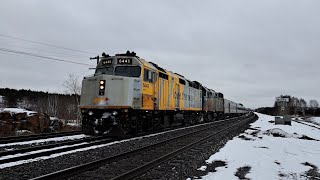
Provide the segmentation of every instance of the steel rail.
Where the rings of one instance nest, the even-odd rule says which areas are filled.
[[[180,148],[172,152],[158,158],[150,162],[143,164],[143,165],[132,170],[122,174],[116,177],[112,178],[112,180],[132,179],[132,178],[136,177],[141,174],[159,165],[168,161],[174,157],[197,145],[198,145],[212,138],[217,135],[227,131],[239,125],[244,124],[249,121],[252,120],[253,117],[249,117],[245,122],[241,121],[235,124],[221,130],[215,133],[209,135],[199,140],[187,145]]]
[[[320,130],[320,129],[319,125],[318,128],[316,124],[312,125],[310,125],[313,123],[308,122],[306,122],[311,124],[306,124],[307,123],[296,120],[292,120],[292,121],[305,125],[315,128]]]
[[[11,155],[15,155],[21,153],[29,153],[33,151],[44,150],[45,150],[58,147],[70,145],[77,144],[79,145],[57,149],[45,151],[29,154],[22,155],[4,159],[0,159],[0,164],[8,163],[18,161],[36,158],[39,157],[46,156],[54,154],[68,151],[92,146],[97,145],[108,143],[118,140],[127,139],[128,139],[132,136],[126,136],[119,138],[112,137],[108,136],[101,136],[97,137],[93,137],[81,139],[73,140],[66,140],[68,141],[53,144],[36,146],[18,149],[14,150],[6,151],[0,151],[0,158],[6,156]],[[179,130],[181,128],[169,128],[168,131],[164,131],[163,133],[168,132],[175,130]],[[140,137],[146,135],[151,135],[149,134],[154,133],[156,132],[152,132],[148,133],[143,133],[136,137]],[[205,123],[207,124],[202,124],[199,126],[203,126],[209,124],[211,123]],[[222,122],[225,120],[223,120],[215,122],[211,122],[214,123]],[[88,142],[88,144],[80,144],[81,143],[85,143],[83,142]],[[190,128],[193,126],[188,126],[190,127],[184,127],[186,128]],[[108,138],[110,139],[105,140],[103,139]],[[232,119],[234,118],[229,118]]]
[[[92,137],[80,139],[72,140],[66,140],[61,142],[57,142],[53,144],[41,145],[34,146],[30,147],[28,147],[17,149],[5,151],[0,151],[0,157],[6,156],[9,155],[14,155],[20,153],[24,153],[29,152],[46,149],[50,149],[52,148],[64,146],[69,145],[78,144],[80,143],[93,141],[98,140],[105,138],[104,136],[99,136],[97,137]]]
[[[116,141],[114,139],[108,138],[110,139],[105,139],[93,141],[94,142],[89,142],[86,144],[78,144],[74,146],[70,146],[64,147],[57,149],[50,150],[50,149],[47,151],[42,151],[30,154],[26,154],[19,156],[11,157],[4,159],[0,159],[0,164],[2,164],[19,161],[23,160],[32,159],[40,157],[47,156],[54,154],[65,152],[78,149],[89,147],[91,146],[104,144]],[[41,149],[41,148],[37,150],[48,150],[46,149]],[[48,146],[50,146],[49,144]]]
[[[44,180],[55,179],[61,179],[70,177],[89,170],[94,169],[109,163],[112,162],[129,157],[133,154],[140,152],[146,151],[148,149],[163,145],[167,143],[181,138],[190,136],[205,130],[210,129],[214,127],[219,127],[218,123],[234,120],[235,118],[231,118],[223,121],[213,122],[212,126],[208,127],[208,126],[203,129],[193,132],[185,134],[165,140],[155,144],[153,144],[136,149],[122,153],[109,157],[98,160],[80,165],[61,170],[34,178],[33,179],[33,180],[46,179]],[[236,121],[247,116],[245,115],[238,118],[237,119],[236,117]]]
[[[12,143],[17,142],[22,142],[26,141],[42,139],[58,137],[70,135],[75,135],[84,134],[80,131],[71,131],[71,132],[53,133],[47,133],[31,135],[23,136],[19,136],[1,137],[0,140],[0,144]]]

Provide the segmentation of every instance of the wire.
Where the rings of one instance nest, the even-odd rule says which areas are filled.
[[[21,46],[18,46],[7,43],[0,42],[0,45],[4,45],[14,47],[25,49],[34,51],[38,51],[52,53],[57,56],[69,57],[82,58],[87,58],[83,56],[79,56],[71,54],[67,54],[53,51],[49,51],[40,49],[29,48]]]
[[[82,63],[71,61],[66,60],[62,59],[54,58],[45,56],[32,53],[20,51],[9,49],[4,48],[0,48],[0,51],[7,52],[11,53],[20,54],[36,57],[41,58],[48,59],[52,61],[56,61],[61,62],[69,63],[81,65],[90,66],[92,67],[92,65],[84,63]]]
[[[75,49],[64,47],[51,44],[41,42],[30,40],[25,39],[21,38],[8,35],[2,34],[0,32],[0,36],[9,38],[14,39],[20,40],[23,41],[32,43],[39,44],[52,47],[57,48],[64,49],[77,52],[86,53],[92,54],[96,54],[96,53],[85,51]]]

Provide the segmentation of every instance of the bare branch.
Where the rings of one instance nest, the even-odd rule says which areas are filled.
[[[68,78],[64,81],[63,86],[66,88],[67,92],[67,93],[72,94],[80,95],[81,91],[81,83],[78,77],[74,74],[68,74]]]

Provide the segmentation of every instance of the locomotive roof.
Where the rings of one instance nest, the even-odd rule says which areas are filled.
[[[163,73],[168,74],[175,77],[182,79],[188,82],[188,85],[198,89],[203,86],[202,85],[200,82],[196,81],[189,80],[189,79],[180,74],[169,71],[161,67],[155,63],[151,62],[149,62],[146,60],[137,56],[135,52],[126,51],[128,52],[120,54],[116,54],[113,56],[109,56],[111,55],[103,53],[102,56],[103,57],[105,58],[110,57],[128,57],[135,58],[142,63],[145,67],[155,70],[157,70]],[[204,88],[215,93],[218,93],[213,90],[206,87]],[[92,59],[94,59],[93,57]]]

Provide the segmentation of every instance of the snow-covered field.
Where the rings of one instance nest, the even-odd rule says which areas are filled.
[[[235,179],[239,179],[238,177],[254,179],[264,179],[268,180],[273,179],[307,179],[310,177],[310,173],[319,173],[320,164],[320,130],[300,123],[292,122],[292,126],[284,125],[273,125],[274,117],[257,113],[259,119],[255,122],[251,124],[251,128],[247,130],[227,143],[219,152],[211,156],[206,162],[206,166],[203,166],[198,170],[207,171],[207,175],[200,178],[205,179],[226,179],[230,180]],[[211,165],[210,172],[206,169]],[[318,174],[315,179],[320,179]],[[214,166],[216,173],[211,167]]]

